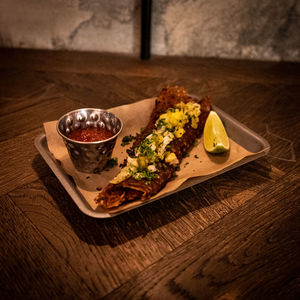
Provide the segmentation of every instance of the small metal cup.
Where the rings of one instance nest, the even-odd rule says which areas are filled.
[[[75,168],[79,171],[87,173],[98,173],[103,169],[110,158],[118,136],[121,131],[123,126],[122,121],[113,114],[111,112],[100,109],[92,108],[82,108],[67,113],[60,118],[57,123],[57,131],[63,139]],[[105,128],[114,134],[111,138],[105,140],[93,142],[83,142],[72,140],[67,136],[74,130],[89,127],[94,127]]]

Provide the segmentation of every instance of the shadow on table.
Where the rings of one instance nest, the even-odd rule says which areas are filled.
[[[265,158],[262,158],[257,161],[250,163],[190,188],[156,201],[144,206],[112,218],[106,219],[98,219],[87,216],[81,212],[55,176],[53,175],[41,177],[41,179],[49,193],[56,203],[58,208],[68,221],[79,238],[86,243],[96,245],[104,245],[108,244],[112,247],[125,243],[138,237],[142,237],[160,227],[162,227],[179,219],[188,214],[192,214],[194,218],[200,215],[204,225],[211,222],[209,215],[219,213],[211,206],[225,199],[231,198],[240,193],[263,183],[270,177],[271,167]],[[38,167],[41,157],[37,155],[33,163],[33,168],[39,173]],[[210,211],[202,209],[211,205]]]

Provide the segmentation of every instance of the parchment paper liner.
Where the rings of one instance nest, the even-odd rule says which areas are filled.
[[[197,142],[198,145],[191,150],[188,157],[184,158],[180,166],[180,170],[176,173],[178,176],[167,184],[153,199],[177,189],[183,182],[192,177],[203,176],[211,174],[221,170],[231,165],[247,156],[253,155],[256,153],[249,152],[240,145],[230,139],[230,151],[224,154],[218,155],[211,155],[206,152],[203,145],[203,136]],[[70,160],[67,150],[62,139],[58,134],[56,130],[56,121],[44,123],[45,131],[49,150],[53,154],[55,158],[61,162],[62,166],[66,173],[73,177],[78,190],[90,205],[92,209],[96,209],[96,205],[94,199],[98,194],[97,188],[104,188],[112,178],[116,176],[120,170],[118,166],[113,168],[108,171],[102,171],[101,174],[88,174],[77,171]],[[130,144],[124,147],[120,145],[123,137],[130,134],[134,135],[141,130],[139,128],[145,127],[148,121],[155,104],[155,98],[151,98],[132,103],[134,104],[125,105],[108,109],[123,121],[124,126],[122,131],[117,140],[116,145],[113,151],[112,157],[117,157],[119,165],[127,156],[126,149],[130,147]],[[110,210],[108,212],[117,212],[142,202],[140,201],[135,201]],[[99,207],[97,210],[104,210]]]

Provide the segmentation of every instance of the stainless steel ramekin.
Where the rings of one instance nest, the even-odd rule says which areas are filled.
[[[110,158],[118,136],[121,131],[123,126],[122,121],[109,111],[95,108],[82,108],[67,113],[60,118],[57,123],[57,131],[63,139],[75,168],[79,171],[87,173],[98,173],[103,169]],[[72,140],[67,136],[74,130],[88,127],[94,127],[105,128],[115,134],[110,138],[105,140],[94,142],[83,142]]]

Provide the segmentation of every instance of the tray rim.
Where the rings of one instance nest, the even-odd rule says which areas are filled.
[[[44,133],[39,134],[34,141],[35,146],[45,161],[77,206],[84,214],[94,218],[111,218],[157,200],[161,199],[212,178],[229,171],[268,154],[270,150],[270,145],[267,140],[219,108],[212,104],[212,109],[216,111],[220,115],[221,119],[226,119],[235,126],[241,129],[249,135],[256,139],[262,147],[262,150],[255,154],[250,156],[248,156],[237,162],[219,171],[209,175],[190,178],[175,190],[159,197],[148,200],[118,212],[101,212],[92,209],[84,198],[80,193],[68,175],[49,150],[47,143],[46,136]],[[42,144],[46,143],[46,147]]]

